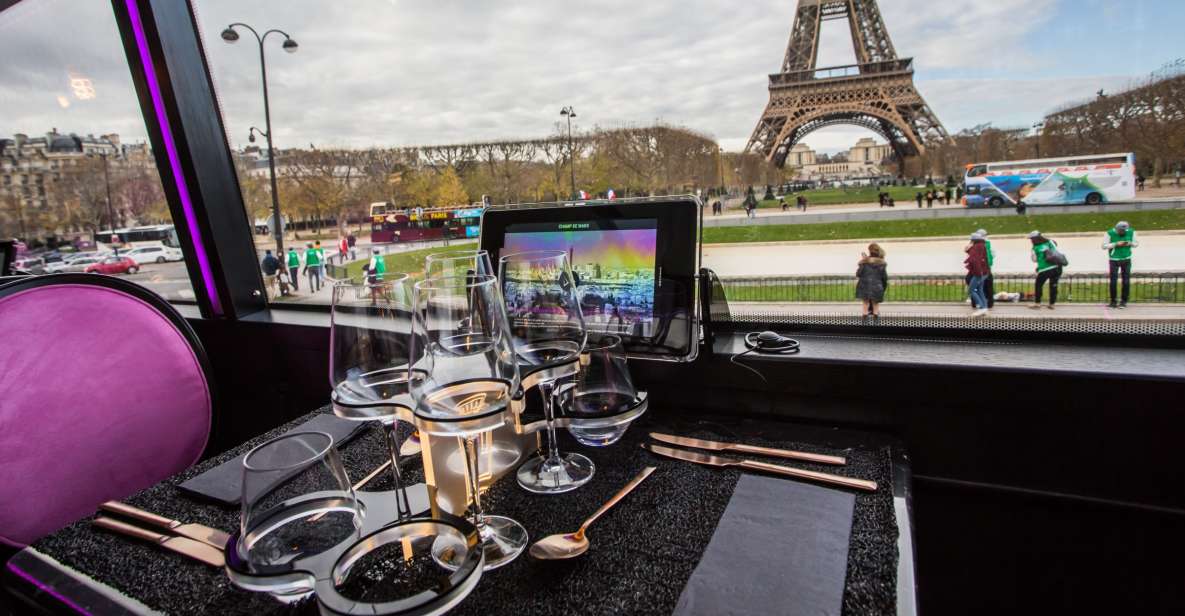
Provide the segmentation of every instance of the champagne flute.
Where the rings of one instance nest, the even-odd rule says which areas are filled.
[[[466,279],[442,278],[424,280],[415,285],[412,346],[413,367],[411,385],[415,414],[421,430],[435,436],[460,437],[464,442],[467,488],[470,498],[469,513],[481,536],[485,570],[502,566],[517,557],[526,548],[528,536],[525,527],[510,518],[485,514],[481,502],[479,463],[479,436],[503,426],[508,405],[519,388],[519,374],[502,298],[495,276],[475,275]]]
[[[500,260],[500,275],[515,349],[520,364],[531,369],[545,370],[578,358],[585,344],[586,332],[567,253],[561,251],[530,251],[505,255]],[[549,494],[561,493],[573,490],[590,480],[596,468],[590,459],[578,453],[561,453],[558,448],[554,416],[554,389],[558,378],[543,376],[538,385],[547,426],[545,450],[525,462],[517,471],[518,482],[525,489],[534,493]]]

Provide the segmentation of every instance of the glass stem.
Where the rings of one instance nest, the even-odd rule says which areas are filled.
[[[554,408],[554,381],[543,381],[538,384],[538,388],[541,395],[546,424],[547,436],[544,446],[544,459],[549,462],[559,462],[559,453],[557,436],[555,427]]]
[[[479,460],[477,453],[477,446],[473,436],[464,437],[467,477],[470,491],[472,495],[472,501],[470,509],[474,524],[479,530],[485,527],[484,514],[481,503],[480,489]]]
[[[391,469],[396,495],[397,512],[400,520],[411,516],[410,504],[402,478],[399,461],[400,461],[399,446],[397,433],[398,429],[398,420],[383,421],[384,431],[391,461]]]

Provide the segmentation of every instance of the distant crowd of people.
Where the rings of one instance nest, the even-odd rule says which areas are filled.
[[[295,246],[289,246],[282,262],[270,249],[266,250],[260,264],[266,287],[273,297],[294,295],[300,291],[300,279],[302,275],[306,278],[306,287],[310,293],[317,293],[325,284],[325,266],[328,261],[320,240],[311,242],[306,242],[304,251],[299,253]],[[339,263],[343,264],[348,260],[356,260],[356,237],[351,233],[340,238],[338,244],[338,255]]]
[[[979,229],[970,235],[968,244],[964,247],[966,275],[965,281],[973,310],[971,318],[985,317],[993,307],[998,296],[995,291],[992,270],[995,257],[987,229]],[[1127,221],[1121,221],[1106,231],[1102,248],[1107,251],[1109,266],[1109,308],[1125,309],[1130,299],[1130,282],[1133,248],[1139,247],[1135,231]],[[1035,265],[1035,282],[1032,309],[1041,309],[1046,287],[1049,287],[1047,308],[1053,310],[1057,302],[1059,281],[1069,263],[1068,257],[1059,249],[1056,241],[1035,230],[1028,235],[1031,244],[1030,259]],[[871,243],[858,261],[856,295],[862,302],[862,313],[865,318],[877,319],[889,284],[885,251],[877,243]],[[1001,293],[1009,299],[1018,300],[1019,294]]]

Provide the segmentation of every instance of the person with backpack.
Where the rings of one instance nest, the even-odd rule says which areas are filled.
[[[1058,283],[1066,265],[1068,265],[1068,259],[1058,250],[1056,242],[1043,236],[1040,232],[1035,230],[1028,235],[1032,245],[1031,260],[1036,263],[1035,303],[1029,308],[1038,310],[1041,304],[1044,284],[1048,281],[1050,285],[1050,301],[1048,307],[1051,311],[1056,304],[1058,292]]]
[[[264,276],[265,287],[275,295],[278,291],[277,274],[281,268],[279,260],[273,255],[271,249],[265,251],[265,255],[261,262],[261,269]]]
[[[1126,308],[1130,295],[1130,277],[1132,260],[1132,249],[1138,246],[1134,230],[1127,221],[1120,221],[1111,229],[1107,230],[1104,243],[1102,247],[1108,251],[1109,267],[1109,307],[1122,309]],[[1118,278],[1122,275],[1122,291],[1120,302],[1116,302]]]
[[[856,297],[862,300],[863,310],[863,318],[879,319],[879,306],[883,301],[888,284],[887,269],[884,250],[877,243],[873,243],[868,246],[868,252],[861,254],[856,274],[857,280]]]

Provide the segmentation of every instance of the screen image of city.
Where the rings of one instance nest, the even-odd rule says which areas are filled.
[[[578,284],[577,294],[580,299],[586,326],[593,331],[605,331],[643,337],[651,335],[654,309],[657,219],[619,219],[610,221],[563,223],[528,223],[508,226],[501,255],[534,250],[561,250],[568,253],[570,263]],[[506,301],[510,306],[519,301],[531,301],[507,288]]]

